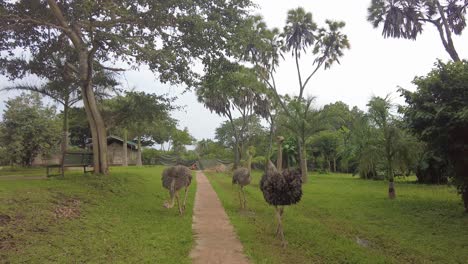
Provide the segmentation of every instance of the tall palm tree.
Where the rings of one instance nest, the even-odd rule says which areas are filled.
[[[452,37],[452,33],[460,35],[466,26],[466,9],[468,6],[468,2],[463,0],[440,1],[436,0],[422,0],[418,1],[410,0],[372,0],[370,7],[368,9],[368,20],[376,28],[382,24],[383,26],[382,34],[385,38],[390,37],[395,38],[416,39],[418,35],[422,33],[424,24],[432,24],[438,31],[442,42],[446,51],[454,61],[460,61],[460,58],[455,48]]]
[[[305,105],[305,111],[298,110],[290,116],[296,116],[297,118],[295,122],[301,131],[297,134],[298,148],[300,159],[301,171],[304,181],[306,180],[307,170],[306,144],[305,129],[312,124],[306,124],[312,99],[308,99],[304,100],[304,91],[311,79],[320,68],[325,67],[326,70],[335,62],[339,63],[339,59],[343,56],[343,50],[350,47],[347,37],[339,31],[345,26],[345,22],[326,21],[328,28],[322,28],[318,29],[310,12],[306,12],[302,7],[288,11],[286,25],[283,30],[283,35],[285,39],[285,43],[284,50],[291,53],[295,60],[299,84],[299,96],[297,97],[298,105]],[[306,53],[313,46],[312,52],[315,56],[313,63],[315,66],[312,71],[306,77],[304,81],[299,61],[301,57],[301,52]]]

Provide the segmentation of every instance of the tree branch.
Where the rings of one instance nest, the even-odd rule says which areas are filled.
[[[310,80],[320,68],[322,65],[324,60],[321,60],[317,65],[317,66],[314,71],[310,74],[304,83],[304,90],[306,86]]]

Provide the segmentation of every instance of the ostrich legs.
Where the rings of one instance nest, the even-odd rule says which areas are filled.
[[[250,184],[251,180],[251,164],[252,158],[255,154],[255,148],[252,146],[248,148],[247,155],[247,168],[240,168],[235,170],[233,174],[232,183],[235,184],[239,185],[239,189],[238,193],[241,209],[247,208],[246,207],[246,202],[245,193],[243,189],[243,187]]]
[[[176,165],[178,166],[169,167],[164,170],[162,176],[162,183],[163,187],[169,190],[170,196],[170,202],[165,202],[163,207],[169,208],[173,208],[174,204],[174,199],[178,200],[177,201],[179,212],[181,215],[185,211],[186,203],[188,188],[191,183],[192,178],[191,171],[186,166]],[[179,200],[179,191],[183,188],[185,188],[185,192],[184,199],[182,207]]]
[[[276,231],[276,236],[280,236],[282,245],[284,248],[287,243],[284,237],[284,233],[282,221],[282,217],[284,212],[284,206],[295,204],[299,202],[302,196],[302,179],[300,170],[296,169],[292,170],[288,169],[283,171],[278,170],[271,161],[268,161],[267,169],[260,182],[260,187],[266,202],[275,207],[278,224]],[[277,137],[278,147],[278,169],[282,168],[281,163],[282,149],[281,145],[284,139],[283,137]]]

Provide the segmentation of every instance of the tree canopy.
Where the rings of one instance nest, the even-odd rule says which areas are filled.
[[[1,136],[0,140],[1,145],[5,147],[5,153],[9,158],[9,163],[25,166],[31,166],[34,159],[40,155],[47,156],[52,150],[57,149],[60,137],[60,124],[57,119],[54,107],[44,106],[39,94],[28,94],[24,93],[19,96],[9,100],[6,103],[6,109],[3,114],[3,120],[0,124]]]
[[[104,69],[119,71],[123,70],[109,65],[122,61],[133,65],[146,64],[159,75],[160,82],[183,83],[192,86],[199,76],[190,66],[195,60],[207,64],[214,58],[223,56],[229,52],[228,41],[235,37],[236,27],[246,16],[252,4],[249,0],[171,1],[80,1],[23,1],[0,1],[0,52],[5,51],[10,61],[22,58],[13,50],[19,50],[28,54],[33,58],[49,55],[49,48],[64,43],[70,47],[76,59],[65,62],[78,78],[83,96],[83,101],[92,133],[94,158],[94,168],[96,173],[108,174],[106,133],[102,116],[99,110],[92,84],[95,73],[95,65]]]
[[[414,93],[407,90],[401,90],[408,106],[404,109],[405,119],[410,130],[414,132],[418,137],[428,145],[431,150],[447,158],[451,168],[450,173],[463,198],[466,210],[468,211],[468,166],[468,144],[467,140],[468,130],[468,61],[444,63],[439,61],[428,75],[416,78],[413,83],[417,85],[417,89]]]
[[[454,61],[459,61],[461,60],[454,46],[452,34],[461,35],[466,26],[466,10],[468,3],[466,0],[450,0],[446,1],[432,0],[372,0],[368,12],[368,20],[376,29],[379,25],[383,25],[382,34],[385,38],[390,37],[395,38],[416,39],[423,31],[423,27],[427,24],[435,26],[439,34],[444,47],[447,52]]]

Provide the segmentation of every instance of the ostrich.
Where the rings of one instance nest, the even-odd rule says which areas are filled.
[[[172,208],[174,205],[174,199],[176,197],[180,215],[185,209],[186,202],[187,196],[188,188],[191,183],[192,177],[191,171],[187,167],[180,165],[176,166],[168,167],[163,171],[162,176],[162,183],[163,187],[169,190],[170,194],[170,202],[165,201],[164,207],[168,208]],[[183,203],[182,208],[179,201],[179,191],[183,188],[185,188],[185,194]]]
[[[251,180],[251,164],[252,158],[255,154],[255,150],[253,146],[252,146],[248,148],[247,155],[247,164],[246,168],[239,168],[234,171],[232,181],[233,184],[237,184],[240,187],[238,192],[241,209],[246,208],[246,201],[245,194],[243,188],[245,186],[250,184]],[[242,192],[242,197],[241,195]]]
[[[282,246],[285,247],[286,243],[284,236],[282,221],[282,217],[284,212],[284,206],[295,204],[299,202],[302,196],[302,179],[300,169],[287,169],[282,171],[282,147],[281,145],[284,139],[283,137],[277,137],[278,147],[278,152],[277,169],[271,161],[268,162],[266,171],[262,177],[260,183],[260,188],[267,203],[271,205],[275,206],[277,221],[278,219],[278,225],[276,231],[276,236],[280,236],[282,242]]]

